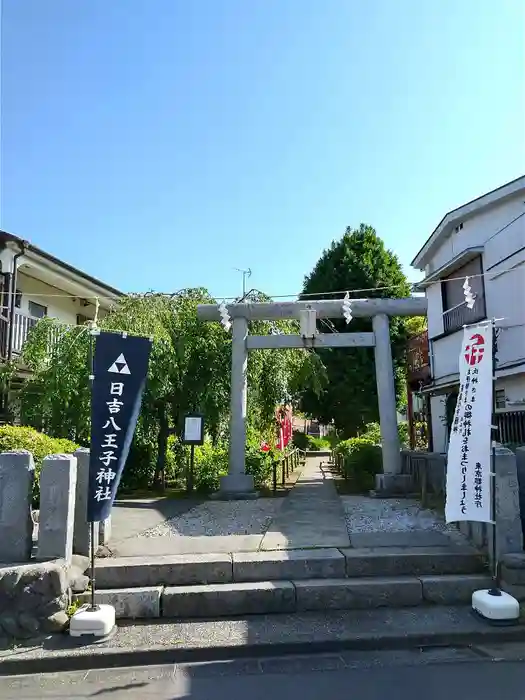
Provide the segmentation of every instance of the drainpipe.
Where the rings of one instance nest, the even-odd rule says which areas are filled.
[[[15,254],[13,258],[13,271],[11,279],[10,300],[9,315],[7,361],[11,361],[12,357],[12,347],[13,331],[15,307],[15,300],[17,281],[17,262],[20,257],[26,253],[26,243],[21,241],[21,248],[18,253]]]

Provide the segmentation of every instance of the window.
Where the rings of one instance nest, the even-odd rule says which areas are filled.
[[[82,325],[86,325],[87,323],[90,319],[86,316],[81,314],[77,314],[77,325],[81,326]]]
[[[45,317],[47,314],[47,307],[32,301],[29,301],[28,304],[29,315],[34,318],[38,318],[39,319]]]
[[[21,308],[22,297],[22,293],[21,291],[17,289],[15,293],[15,308]]]
[[[463,326],[486,318],[485,295],[484,281],[482,276],[483,270],[481,256],[478,256],[453,272],[443,279],[441,285],[443,306],[444,328],[445,333],[452,333],[462,328]],[[470,309],[466,306],[463,287],[464,282],[467,275],[473,293],[476,298],[474,308]]]
[[[495,405],[497,409],[505,409],[506,407],[506,397],[505,390],[503,389],[497,389],[495,392]]]

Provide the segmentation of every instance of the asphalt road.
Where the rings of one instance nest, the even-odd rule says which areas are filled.
[[[32,700],[36,698],[116,700],[180,700],[289,700],[295,697],[305,700],[446,700],[464,699],[489,700],[503,696],[507,700],[522,700],[525,696],[525,661],[493,661],[468,650],[443,649],[427,651],[371,652],[350,652],[339,655],[279,658],[260,660],[244,660],[216,663],[83,672],[0,678],[0,700]]]

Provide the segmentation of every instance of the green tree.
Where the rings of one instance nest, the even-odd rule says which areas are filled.
[[[283,350],[251,350],[248,357],[248,424],[257,432],[275,435],[275,407],[285,401],[297,405],[301,391],[306,385],[315,396],[323,385],[323,369],[316,356],[304,349],[287,349]],[[298,321],[285,319],[272,321],[249,321],[249,333],[253,335],[286,334],[296,334],[300,331]],[[270,302],[271,298],[263,293],[253,289],[246,300],[251,303]]]
[[[416,336],[424,332],[427,328],[427,321],[426,317],[407,317],[405,320],[405,326],[406,332],[408,337]]]
[[[100,324],[103,330],[122,331],[154,338],[147,381],[136,432],[125,476],[130,485],[144,486],[152,481],[158,482],[165,465],[169,433],[178,433],[185,412],[199,410],[205,413],[207,428],[212,436],[218,435],[225,422],[229,396],[229,337],[219,325],[197,321],[196,305],[213,301],[204,289],[191,289],[172,297],[150,294],[124,296]],[[87,371],[91,340],[88,327],[65,327],[52,319],[43,319],[32,331],[24,348],[22,359],[33,374],[20,394],[20,408],[23,422],[42,429],[52,436],[70,438],[87,445],[89,439],[90,394]],[[50,337],[58,338],[57,342],[50,344]]]
[[[197,410],[205,414],[207,432],[215,443],[227,440],[230,392],[231,337],[219,323],[206,323],[197,319],[197,304],[214,302],[205,289],[189,289],[171,297],[156,294],[132,295],[121,298],[100,324],[103,330],[121,331],[154,338],[142,407],[124,478],[125,486],[142,487],[158,482],[166,467],[170,435],[179,436],[184,414]],[[22,360],[32,374],[20,393],[20,411],[22,422],[35,427],[54,437],[68,438],[84,445],[89,444],[90,426],[90,390],[88,378],[89,353],[92,342],[88,327],[67,327],[52,319],[42,319],[31,332],[23,350]],[[259,436],[269,439],[275,432],[275,406],[296,393],[300,381],[315,386],[312,355],[300,350],[262,350],[250,352],[248,371],[248,413],[250,433],[256,445]],[[249,324],[251,333],[292,332],[295,322],[281,321],[274,323],[253,321]],[[171,441],[176,463],[183,464],[183,448],[179,440]],[[268,300],[264,295],[257,294],[250,301]]]
[[[329,249],[325,250],[311,273],[305,280],[303,291],[311,299],[342,299],[347,290],[352,298],[405,297],[410,295],[410,288],[399,261],[395,254],[388,250],[373,228],[362,223],[358,229],[352,230],[349,226],[340,240],[333,242]],[[317,394],[308,389],[302,393],[301,406],[306,413],[325,423],[333,421],[343,436],[354,436],[364,425],[378,420],[378,410],[373,347],[372,348],[326,349],[316,351],[325,368],[327,379],[324,389]],[[398,399],[402,397],[404,388],[406,330],[404,318],[392,318],[390,328]],[[332,324],[321,324],[318,329],[322,332],[366,332],[372,330],[371,319],[355,318],[348,327],[343,319],[334,319]]]

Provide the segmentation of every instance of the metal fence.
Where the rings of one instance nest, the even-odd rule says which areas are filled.
[[[525,411],[511,411],[496,414],[498,429],[498,441],[503,444],[507,445],[525,445]]]
[[[402,468],[402,473],[412,477],[414,490],[420,491],[423,506],[427,504],[429,495],[433,494],[443,500],[444,504],[446,477],[446,454],[441,453],[405,450],[401,450]]]
[[[292,451],[281,458],[278,462],[274,462],[272,480],[273,491],[276,493],[280,475],[280,482],[282,487],[284,487],[291,473],[304,461],[306,452],[297,448]],[[279,471],[281,472],[279,476]]]

